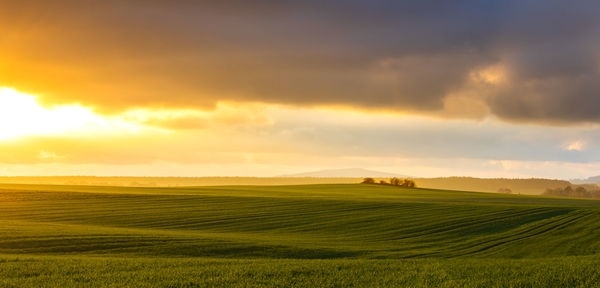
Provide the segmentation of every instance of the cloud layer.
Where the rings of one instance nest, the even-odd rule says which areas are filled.
[[[600,4],[594,1],[347,1],[166,1],[30,1],[26,2],[6,0],[0,6],[0,85],[43,95],[47,103],[76,102],[108,110],[121,110],[133,107],[187,107],[212,108],[220,101],[254,101],[304,106],[319,105],[341,105],[361,109],[385,109],[462,117],[483,117],[488,112],[506,120],[554,123],[599,122],[600,86],[598,33],[600,24],[597,14]],[[481,105],[483,113],[473,113],[468,104]]]

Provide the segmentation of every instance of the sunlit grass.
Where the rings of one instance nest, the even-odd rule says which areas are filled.
[[[507,286],[588,287],[598,283],[599,272],[593,268],[600,264],[595,256],[600,250],[600,201],[392,187],[388,186],[339,184],[335,185],[195,187],[181,188],[148,188],[18,185],[0,185],[0,254],[0,274],[4,285],[35,286],[45,282],[52,287],[89,285],[94,286],[128,286],[211,287],[280,287],[303,286],[336,287],[362,286],[503,287]]]

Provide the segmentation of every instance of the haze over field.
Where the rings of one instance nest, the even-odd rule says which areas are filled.
[[[145,187],[183,187],[206,186],[255,185],[271,186],[284,185],[333,184],[357,184],[363,181],[363,177],[308,177],[304,176],[284,177],[108,177],[86,176],[60,176],[32,177],[22,176],[0,177],[0,183],[11,184],[71,185],[98,186]],[[497,193],[507,189],[514,194],[521,194],[538,195],[542,194],[548,189],[563,188],[573,184],[563,180],[537,179],[521,179],[491,178],[487,179],[467,177],[446,177],[444,178],[414,178],[419,187],[428,188]],[[389,181],[389,176],[378,176],[368,173],[378,181]],[[337,171],[328,170],[327,173],[333,173]],[[402,177],[396,175],[393,177]]]

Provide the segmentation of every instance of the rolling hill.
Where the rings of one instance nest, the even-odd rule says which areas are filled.
[[[226,287],[341,286],[426,286],[449,287],[529,286],[587,286],[600,283],[600,273],[595,268],[600,262],[596,256],[600,251],[600,201],[425,189],[412,189],[378,185],[340,184],[285,186],[240,186],[165,188],[29,185],[0,184],[0,277],[0,286],[120,286],[124,285],[185,287],[208,286]]]

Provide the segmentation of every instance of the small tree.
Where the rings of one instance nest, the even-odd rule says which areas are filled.
[[[513,193],[511,189],[509,188],[500,188],[498,191],[498,193],[511,194]]]
[[[379,184],[383,185],[387,185],[388,183],[384,180],[380,180]]]
[[[573,192],[573,188],[570,186],[566,186],[563,191],[564,191],[565,194],[568,195],[572,193]]]
[[[404,179],[403,184],[403,186],[407,187],[412,188],[416,187],[416,185],[415,181],[414,181],[410,179]]]
[[[396,186],[400,186],[402,182],[401,179],[397,178],[398,177],[394,177],[390,179],[390,184]]]
[[[587,190],[583,187],[581,186],[579,186],[575,188],[574,192],[572,192],[573,196],[578,197],[587,198],[588,194],[589,194]]]
[[[376,183],[374,178],[368,177],[367,177],[363,179],[362,184],[374,184]]]

